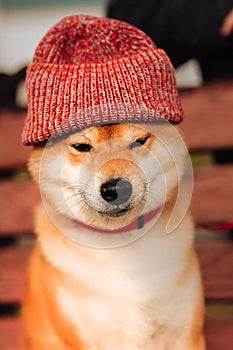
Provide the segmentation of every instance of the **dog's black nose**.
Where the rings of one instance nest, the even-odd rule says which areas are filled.
[[[119,178],[117,179],[112,179],[102,185],[100,190],[102,198],[106,201],[113,205],[117,205],[122,204],[128,201],[132,194],[132,186],[130,182],[124,179]]]

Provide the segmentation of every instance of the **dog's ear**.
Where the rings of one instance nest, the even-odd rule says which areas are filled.
[[[34,181],[38,184],[39,184],[39,182],[40,166],[42,157],[45,146],[45,144],[41,144],[34,146],[34,147],[30,155],[28,162],[28,169]]]

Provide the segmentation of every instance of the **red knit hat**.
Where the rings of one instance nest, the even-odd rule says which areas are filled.
[[[173,67],[165,52],[157,48],[150,38],[140,30],[124,22],[107,18],[98,18],[90,16],[81,15],[67,17],[63,19],[46,34],[39,44],[35,52],[33,61],[27,68],[26,86],[28,101],[28,112],[22,136],[22,142],[26,144],[33,144],[47,140],[52,136],[56,136],[76,130],[80,130],[91,126],[112,123],[131,122],[129,123],[153,122],[159,119],[166,119],[175,124],[182,120],[183,114],[177,91]]]

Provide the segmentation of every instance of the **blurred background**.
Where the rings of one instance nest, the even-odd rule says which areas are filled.
[[[104,16],[110,13],[112,17],[121,17],[126,20],[130,20],[126,16],[130,17],[128,8],[126,6],[126,11],[119,11],[122,7],[122,2],[118,5],[116,1],[98,0],[27,0],[0,0],[0,41],[1,45],[0,56],[0,73],[13,74],[28,64],[31,60],[35,49],[39,41],[52,25],[59,21],[62,17],[74,14],[87,14],[99,16]],[[202,81],[200,68],[198,62],[195,58],[191,58],[188,63],[177,69],[177,77],[179,86],[184,87],[192,87],[199,86]],[[134,3],[142,3],[141,1],[131,2],[134,8]],[[117,9],[113,8],[117,5]],[[139,12],[142,10],[139,7]]]
[[[59,21],[62,17],[74,14],[81,14],[81,13],[99,16],[103,16],[105,13],[106,1],[104,0],[46,0],[0,0],[0,40],[1,44],[0,59],[0,71],[14,72],[30,62],[35,49],[39,41],[52,25]]]
[[[110,17],[124,20],[141,28],[154,40],[158,47],[165,49],[175,67],[180,96],[185,113],[185,119],[181,126],[191,157],[194,169],[194,188],[191,208],[196,228],[196,248],[202,271],[206,304],[206,321],[205,330],[208,350],[233,350],[233,233],[233,135],[233,0],[57,0],[0,0],[0,350],[19,350],[23,339],[21,319],[21,303],[24,293],[28,258],[35,241],[33,230],[33,210],[40,198],[39,190],[33,183],[27,170],[27,161],[31,147],[21,146],[20,137],[26,113],[27,106],[24,88],[26,66],[31,62],[36,46],[46,32],[64,16],[79,14]]]

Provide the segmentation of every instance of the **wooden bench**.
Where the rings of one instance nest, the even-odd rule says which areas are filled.
[[[20,307],[24,290],[28,257],[34,242],[33,229],[33,208],[39,200],[39,191],[23,171],[31,147],[20,146],[20,135],[26,112],[14,112],[5,110],[0,112],[0,168],[1,172],[0,191],[0,333],[0,350],[19,350],[22,343],[22,326],[20,318]],[[195,162],[202,163],[194,167],[195,185],[191,206],[195,221],[208,224],[219,224],[233,219],[233,207],[232,203],[233,193],[232,181],[233,177],[233,164],[213,164],[213,151],[220,150],[228,150],[233,148],[233,117],[232,113],[233,99],[233,83],[218,83],[218,84],[181,92],[181,97],[186,115],[186,119],[182,126],[188,146]],[[233,242],[230,234],[209,232],[198,229],[196,245],[202,269],[206,302],[206,323],[205,328],[208,350],[231,350],[233,346]]]

